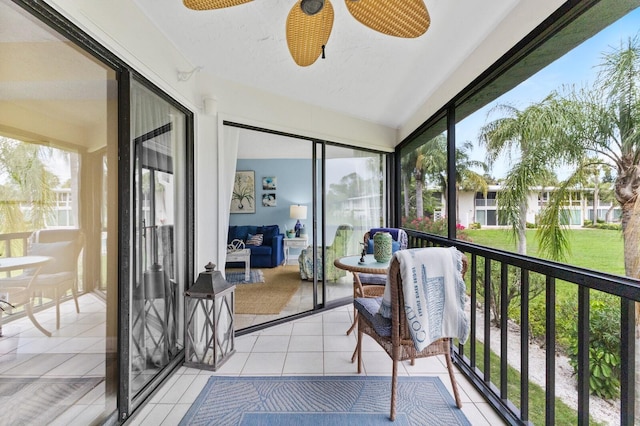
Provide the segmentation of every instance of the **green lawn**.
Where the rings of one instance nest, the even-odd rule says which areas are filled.
[[[624,275],[624,261],[623,240],[621,231],[596,229],[571,229],[569,233],[570,251],[567,255],[567,260],[563,263],[620,275]],[[516,243],[508,230],[500,229],[482,229],[465,231],[474,243],[513,252],[516,252]],[[538,257],[538,242],[536,236],[536,230],[527,230],[527,255]]]
[[[577,229],[569,231],[570,250],[564,263],[609,273],[624,275],[624,249],[621,231],[594,229]],[[482,229],[465,231],[474,243],[511,252],[516,252],[516,244],[508,230]],[[544,409],[539,409],[545,406],[544,389],[530,382],[529,404],[531,409],[530,415],[533,424],[544,424]],[[576,418],[576,412],[556,399],[556,421],[560,424],[575,424]],[[520,406],[519,383],[519,373],[509,366],[508,377],[509,397],[516,406]],[[575,298],[577,286],[563,281],[557,281],[557,301],[570,298]],[[527,255],[538,257],[538,244],[534,230],[527,230]],[[492,367],[491,376],[494,383],[499,385],[499,357],[492,353],[491,358]],[[479,349],[477,353],[477,365],[482,365],[481,355],[483,349]],[[484,347],[478,342],[478,348]],[[537,297],[544,297],[543,294]]]

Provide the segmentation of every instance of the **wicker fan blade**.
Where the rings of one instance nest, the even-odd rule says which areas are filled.
[[[332,29],[334,18],[334,10],[329,0],[325,0],[324,6],[320,12],[311,16],[304,13],[301,8],[299,0],[292,8],[287,18],[286,27],[287,42],[291,55],[296,63],[300,66],[308,66],[314,63],[321,54],[323,50],[323,46],[327,44]]]
[[[183,0],[183,3],[187,8],[195,10],[204,10],[219,9],[238,5],[252,1],[253,0]]]
[[[426,32],[430,24],[430,17],[423,0],[345,0],[346,6],[354,18],[366,26],[379,32],[389,35],[405,38],[415,38],[420,36]]]

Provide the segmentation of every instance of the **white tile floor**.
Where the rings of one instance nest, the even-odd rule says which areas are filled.
[[[3,324],[3,335],[0,339],[0,381],[5,377],[30,377],[39,376],[47,378],[82,377],[105,378],[105,306],[103,301],[93,294],[86,294],[79,297],[80,313],[76,313],[73,301],[64,302],[61,306],[61,327],[57,331],[55,327],[55,309],[51,308],[36,313],[35,316],[45,329],[52,331],[52,337],[47,337],[35,328],[27,317]],[[92,424],[104,414],[105,381],[102,382],[49,424],[63,426]],[[33,401],[24,401],[27,405]]]
[[[241,376],[246,375],[274,376],[295,375],[355,375],[357,366],[350,361],[356,342],[354,333],[346,337],[345,333],[352,321],[352,307],[346,306],[236,338],[236,353],[215,372],[182,367],[152,396],[149,402],[138,411],[128,423],[132,425],[177,425],[198,395],[211,375]],[[462,411],[473,425],[500,425],[504,423],[482,397],[460,374],[456,374],[463,405]],[[367,336],[363,344],[363,366],[365,375],[391,375],[391,360],[381,348]],[[417,360],[414,366],[404,363],[399,367],[399,374],[417,376],[424,375],[439,376],[447,388],[451,387],[443,356]]]
[[[351,324],[353,312],[349,305],[236,338],[236,353],[216,372],[181,367],[127,423],[134,425],[177,425],[212,374],[233,376],[248,375],[355,375],[357,366],[349,361],[356,343],[354,332],[346,337],[345,332]],[[52,337],[47,337],[34,328],[26,317],[4,326],[4,337],[0,338],[0,380],[3,375],[10,376],[36,375],[61,377],[78,375],[104,377],[105,371],[104,349],[105,329],[104,302],[91,293],[80,297],[81,312],[77,315],[72,300],[62,304],[62,322],[60,330],[55,330],[55,312],[51,309],[36,313],[38,319],[48,330],[54,330]],[[497,425],[504,424],[482,397],[461,375],[456,374],[463,403],[463,411],[473,425]],[[101,415],[104,408],[104,382],[52,423],[57,425],[78,424],[89,424]],[[365,375],[391,375],[391,360],[374,341],[367,337],[363,345],[363,366]],[[403,364],[399,369],[401,375],[438,375],[449,389],[450,384],[443,357],[416,360],[416,365]]]

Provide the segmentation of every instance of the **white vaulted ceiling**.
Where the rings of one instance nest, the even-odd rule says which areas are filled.
[[[290,56],[286,40],[285,24],[289,11],[298,0],[257,0],[230,8],[207,11],[194,11],[186,8],[180,0],[133,0],[99,3],[79,1],[63,2],[56,2],[83,7],[75,14],[89,17],[96,22],[94,30],[121,28],[113,22],[115,14],[105,13],[104,22],[97,18],[100,11],[113,12],[125,4],[137,6],[145,17],[168,39],[194,68],[218,81],[227,81],[393,129],[399,129],[397,143],[479,75],[547,17],[561,4],[562,0],[425,0],[431,19],[431,26],[424,35],[415,39],[403,39],[380,34],[357,22],[349,13],[343,0],[334,0],[335,19],[332,32],[326,47],[326,57],[307,67],[299,67]],[[17,128],[24,138],[28,132],[64,142],[85,143],[90,150],[102,146],[106,129],[99,118],[106,116],[104,98],[116,76],[90,60],[78,61],[77,56],[89,56],[86,52],[39,24],[9,0],[0,0],[0,73],[0,127],[7,135]],[[55,48],[54,62],[34,63],[32,58],[50,58]],[[157,58],[161,66],[171,62],[171,58]],[[139,38],[158,36],[140,31]],[[143,65],[154,68],[153,57]],[[130,54],[129,48],[123,45],[123,52]],[[85,8],[96,8],[88,14]],[[127,27],[135,35],[136,28]],[[139,15],[130,13],[134,20]]]
[[[556,0],[425,0],[431,19],[431,26],[425,34],[415,39],[403,39],[377,33],[358,22],[349,14],[343,0],[331,1],[335,11],[333,30],[326,48],[326,59],[319,59],[309,67],[299,67],[290,56],[287,46],[285,30],[287,15],[297,0],[258,0],[229,8],[206,11],[194,11],[186,8],[180,0],[134,0],[144,13],[200,71],[231,81],[394,128],[400,128],[422,107],[430,101],[430,97],[451,78],[458,78],[456,90],[461,89],[543,20],[563,2]]]

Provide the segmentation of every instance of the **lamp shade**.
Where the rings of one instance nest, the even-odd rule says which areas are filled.
[[[293,219],[306,219],[307,217],[307,206],[297,205],[291,205],[290,208],[290,218]]]

